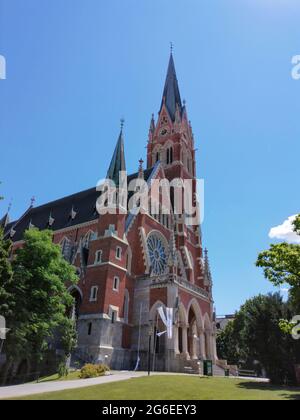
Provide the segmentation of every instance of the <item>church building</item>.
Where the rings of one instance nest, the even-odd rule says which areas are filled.
[[[157,211],[152,211],[153,205],[143,212],[117,211],[113,214],[99,214],[97,203],[100,194],[97,187],[89,189],[37,207],[33,203],[17,221],[10,222],[7,214],[0,220],[0,224],[5,230],[6,237],[12,239],[14,250],[22,246],[24,231],[33,228],[53,230],[53,241],[61,246],[64,258],[76,267],[79,279],[78,285],[70,286],[70,291],[74,298],[73,316],[77,326],[78,342],[72,358],[80,362],[107,363],[112,369],[123,370],[136,368],[146,370],[150,364],[152,370],[182,372],[188,368],[196,371],[199,361],[209,359],[217,363],[214,306],[212,291],[212,280],[207,251],[203,247],[200,221],[191,225],[187,221],[185,209],[179,214],[175,214],[172,190],[170,194],[171,212],[164,212],[164,196],[160,191],[158,195]],[[192,195],[196,198],[196,159],[195,142],[185,103],[181,98],[173,57],[171,52],[158,118],[151,119],[147,149],[147,162],[145,169],[141,159],[137,174],[127,175],[127,185],[136,180],[144,180],[151,191],[156,180],[192,180]],[[107,178],[119,185],[119,174],[126,172],[124,129],[123,125],[108,169]],[[171,308],[171,334],[166,333],[167,327],[159,312],[169,313],[167,308]],[[128,198],[133,195],[129,191]]]

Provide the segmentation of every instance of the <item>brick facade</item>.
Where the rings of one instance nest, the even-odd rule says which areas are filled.
[[[140,368],[147,367],[149,330],[159,326],[162,330],[163,324],[157,317],[157,308],[161,305],[174,309],[173,336],[170,340],[166,334],[157,339],[156,369],[180,371],[185,365],[199,359],[210,358],[216,361],[215,334],[213,311],[212,286],[208,262],[204,257],[200,225],[187,227],[184,218],[173,214],[164,220],[162,215],[140,214],[133,216],[123,214],[91,215],[89,222],[75,224],[82,213],[74,195],[59,204],[49,203],[50,215],[55,219],[55,209],[69,202],[75,212],[72,216],[71,227],[63,226],[57,230],[54,222],[52,228],[54,232],[54,242],[61,245],[65,241],[72,250],[72,263],[77,267],[80,278],[78,285],[69,289],[76,300],[77,309],[78,345],[74,357],[83,361],[106,362],[116,369],[132,369],[140,356]],[[193,179],[193,197],[196,192],[196,167],[194,137],[185,106],[181,102],[173,60],[171,56],[162,105],[157,122],[151,121],[147,151],[147,169],[132,177],[137,178],[142,174],[149,186],[155,179]],[[167,265],[162,273],[154,273],[148,247],[150,235],[158,238],[167,256]],[[32,210],[31,223],[39,228],[38,214],[47,216],[44,208]],[[24,217],[16,223],[8,226],[7,231],[14,241],[14,233],[24,222]],[[84,195],[87,201],[98,195],[92,190]],[[175,259],[169,264],[173,238]],[[110,169],[118,163],[116,151]],[[21,238],[15,242],[15,247],[22,246]],[[160,192],[159,201],[163,198]],[[173,88],[175,93],[170,95]]]

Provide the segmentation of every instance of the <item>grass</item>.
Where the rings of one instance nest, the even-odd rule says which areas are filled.
[[[80,371],[72,371],[66,376],[60,378],[58,374],[55,374],[53,375],[40,378],[38,382],[41,383],[46,382],[63,381],[76,380],[80,379],[79,374],[80,376]],[[37,381],[33,382],[36,383],[36,382]]]
[[[149,377],[136,378],[125,381],[83,388],[43,394],[19,398],[25,400],[253,400],[300,400],[300,388],[291,388],[277,387],[267,384],[235,379],[221,378],[206,378],[183,376],[153,376]]]

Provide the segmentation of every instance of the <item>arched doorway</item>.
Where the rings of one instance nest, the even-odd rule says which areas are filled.
[[[152,333],[151,340],[151,346],[150,356],[150,363],[152,371],[161,371],[165,370],[167,358],[166,356],[167,348],[167,338],[166,327],[161,318],[158,311],[159,307],[163,307],[165,313],[166,312],[164,304],[159,301],[157,301],[153,306],[150,312],[149,318],[151,326]]]
[[[77,323],[79,317],[80,311],[80,307],[82,303],[83,297],[81,290],[76,286],[71,286],[70,290],[69,288],[69,293],[70,293],[74,300],[72,307],[70,310],[70,315],[69,313],[70,318],[74,320]]]
[[[188,344],[187,343],[187,329],[188,321],[186,312],[185,307],[181,303],[178,310],[177,327],[175,331],[175,352],[178,354],[187,353],[188,349],[187,348]]]
[[[197,329],[197,325],[196,316],[193,307],[191,306],[189,313],[188,324],[189,322],[188,335],[188,352],[191,358],[193,359],[197,359],[199,355],[198,346],[198,341],[197,343],[198,338]]]
[[[212,345],[211,340],[212,334],[211,323],[207,314],[206,312],[204,319],[204,330],[205,348],[206,358],[210,359],[213,355],[212,354]]]

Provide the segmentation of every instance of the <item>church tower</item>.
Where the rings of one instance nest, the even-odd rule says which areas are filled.
[[[162,100],[156,124],[153,116],[152,116],[149,133],[149,138],[147,152],[147,156],[148,168],[152,167],[159,160],[164,167],[167,178],[171,180],[175,178],[190,179],[194,179],[196,175],[195,170],[195,159],[194,140],[191,125],[188,118],[185,101],[182,102],[174,62],[173,53],[171,52],[163,94]]]
[[[150,126],[147,150],[147,164],[149,169],[159,161],[164,169],[165,175],[169,182],[175,179],[186,180],[191,180],[192,192],[191,205],[199,210],[199,206],[196,197],[197,192],[195,150],[194,137],[190,121],[189,122],[185,101],[182,101],[174,61],[173,52],[171,51],[161,105],[159,110],[157,122],[155,122],[154,116],[152,116]],[[186,269],[181,268],[181,273],[187,280],[200,286],[205,288],[204,273],[204,268],[202,262],[203,253],[202,246],[200,221],[195,225],[189,226],[186,220],[185,213],[185,207],[182,215],[175,216],[176,226],[176,246],[180,253],[182,264]]]

